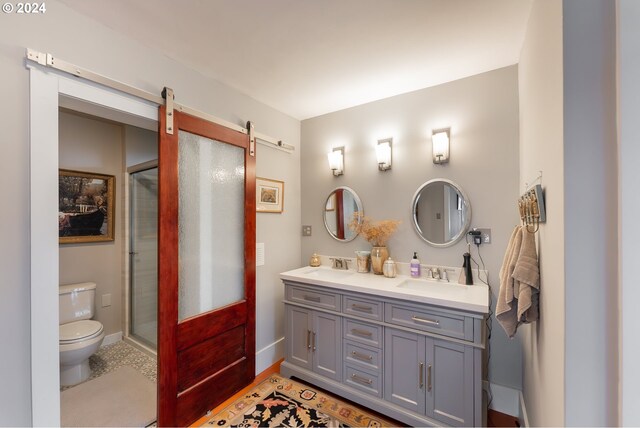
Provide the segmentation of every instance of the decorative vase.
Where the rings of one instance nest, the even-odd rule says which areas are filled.
[[[372,270],[374,274],[381,275],[383,274],[383,265],[389,256],[389,254],[386,246],[377,246],[379,247],[373,246],[371,253],[371,260]]]

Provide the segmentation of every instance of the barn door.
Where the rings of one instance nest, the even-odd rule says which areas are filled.
[[[252,381],[255,373],[255,158],[250,151],[250,135],[177,111],[173,112],[173,134],[166,133],[164,105],[160,110],[159,159],[159,330],[158,356],[159,378],[158,422],[160,426],[185,426],[195,421],[207,411]]]

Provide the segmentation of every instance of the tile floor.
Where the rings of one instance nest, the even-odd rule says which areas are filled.
[[[122,341],[102,347],[89,360],[91,371],[91,375],[88,380],[94,379],[103,375],[119,367],[127,365],[132,367],[141,373],[151,381],[157,382],[157,363],[155,358]],[[61,387],[61,391],[73,387],[73,386],[68,387]]]

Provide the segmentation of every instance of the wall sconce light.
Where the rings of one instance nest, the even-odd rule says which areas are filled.
[[[387,139],[379,140],[376,147],[376,153],[379,171],[386,171],[391,169],[392,159],[392,137]]]
[[[434,130],[432,134],[433,164],[441,164],[449,162],[450,137],[450,128]]]
[[[343,175],[344,171],[344,147],[338,147],[332,149],[332,151],[328,153],[328,159],[330,168],[332,171],[334,176],[338,176]]]

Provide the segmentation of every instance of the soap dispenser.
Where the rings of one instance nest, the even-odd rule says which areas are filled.
[[[410,263],[410,271],[411,277],[415,278],[420,277],[420,270],[421,270],[420,266],[420,262],[417,257],[417,252],[414,252],[413,258],[412,259]]]

